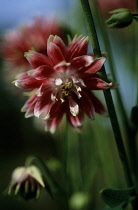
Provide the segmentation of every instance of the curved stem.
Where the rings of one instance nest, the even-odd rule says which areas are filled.
[[[119,156],[123,167],[126,180],[128,187],[132,186],[132,180],[130,172],[128,160],[124,145],[120,130],[118,121],[114,105],[112,98],[111,93],[109,89],[108,89],[104,91],[104,94],[108,110],[112,126],[117,147]],[[101,52],[97,35],[93,18],[90,7],[88,1],[89,0],[80,0],[82,5],[83,11],[87,26],[90,37],[91,42],[92,44],[93,50],[95,57],[99,57],[101,56]],[[107,80],[106,72],[104,67],[104,65],[101,70],[101,71],[103,74],[103,78],[106,82]]]

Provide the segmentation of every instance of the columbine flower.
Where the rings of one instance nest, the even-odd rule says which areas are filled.
[[[36,90],[33,94],[25,104],[21,110],[26,112],[25,116],[28,117],[34,116],[39,117],[43,112],[45,115],[44,119],[46,122],[46,130],[51,130],[49,131],[54,132],[56,128],[59,124],[65,112],[70,124],[74,127],[81,127],[83,122],[84,114],[93,119],[95,111],[96,112],[102,115],[105,111],[104,107],[91,91],[92,90],[104,90],[108,88],[113,84],[107,83],[100,78],[97,72],[100,70],[105,60],[104,56],[100,58],[95,58],[91,55],[87,55],[88,38],[81,35],[82,36],[77,37],[76,35],[68,47],[66,47],[64,43],[60,37],[51,35],[48,40],[47,45],[47,52],[48,56],[35,52],[31,51],[25,54],[26,57],[30,64],[34,69],[22,74],[15,82],[15,85],[28,91]]]
[[[43,181],[41,173],[37,167],[32,165],[33,166],[23,167],[19,167],[14,170],[12,174],[11,181],[9,187],[8,194],[12,194],[16,195],[18,194],[24,198],[25,199],[27,199],[38,198],[40,193],[40,189],[43,187],[45,187],[44,181]]]
[[[30,67],[29,63],[27,61],[24,56],[24,53],[28,51],[33,48],[34,49],[38,52],[43,53],[47,56],[47,45],[46,47],[47,40],[50,34],[62,36],[60,37],[65,38],[65,30],[62,26],[58,24],[56,20],[52,19],[47,19],[41,16],[40,17],[36,17],[33,21],[17,29],[13,30],[11,30],[5,34],[4,41],[4,47],[3,45],[4,50],[4,54],[7,59],[10,63],[16,67],[16,72],[27,71]]]

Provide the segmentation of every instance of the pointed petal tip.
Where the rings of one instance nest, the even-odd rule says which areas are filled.
[[[52,42],[54,38],[54,35],[50,35],[47,40],[47,44],[50,42]]]
[[[45,125],[45,132],[51,132],[49,133],[54,134],[56,130],[57,129],[50,128],[49,130]]]
[[[26,110],[24,106],[21,108],[21,112],[26,112]]]
[[[20,84],[19,80],[16,80],[11,83],[13,84],[17,87],[20,88]]]
[[[50,116],[49,113],[42,119],[44,120],[48,120]]]
[[[10,83],[16,86],[16,81],[18,80],[15,80]]]
[[[34,70],[30,70],[27,72],[29,76],[33,76],[33,74]]]
[[[29,50],[29,51],[24,53],[24,57],[27,58],[28,58],[29,54],[32,53],[37,52],[33,49]]]

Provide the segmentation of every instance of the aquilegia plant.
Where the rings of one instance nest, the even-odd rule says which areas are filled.
[[[57,176],[53,176],[52,171],[42,159],[33,156],[26,159],[25,166],[17,168],[13,171],[7,194],[19,195],[27,200],[39,197],[40,191],[44,188],[49,193],[51,200],[61,195],[66,204],[63,210],[88,210],[95,209],[94,204],[93,197],[99,195],[91,194],[92,190],[91,175],[89,184],[85,185],[87,179],[84,175],[87,168],[87,178],[91,171],[91,162],[92,156],[96,165],[93,175],[97,169],[104,161],[97,165],[96,159],[92,153],[90,158],[87,153],[86,148],[89,150],[87,143],[89,137],[89,142],[95,142],[95,132],[101,133],[100,142],[113,142],[108,128],[107,130],[108,134],[105,139],[99,126],[91,131],[80,132],[85,122],[84,118],[94,119],[95,113],[102,115],[108,113],[110,119],[119,158],[123,169],[126,188],[116,189],[109,188],[101,190],[100,194],[107,206],[102,209],[117,209],[115,210],[130,209],[137,210],[138,206],[138,173],[135,166],[137,162],[136,151],[136,144],[138,121],[138,108],[137,104],[133,107],[131,115],[131,124],[127,118],[123,106],[122,98],[118,92],[119,99],[118,104],[121,105],[121,113],[123,117],[124,126],[126,133],[126,139],[122,139],[122,131],[119,125],[110,89],[116,87],[115,83],[108,79],[104,65],[106,58],[108,61],[108,56],[101,52],[93,16],[93,10],[91,11],[89,4],[94,5],[96,1],[80,0],[89,35],[89,37],[82,35],[76,35],[72,38],[68,33],[65,38],[65,32],[62,27],[52,20],[47,22],[45,19],[39,17],[31,24],[19,30],[9,33],[5,38],[4,51],[9,63],[20,71],[13,83],[19,88],[26,92],[29,97],[20,111],[25,112],[25,118],[34,117],[41,118],[45,123],[45,131],[49,131],[54,135],[65,115],[66,120],[71,126],[72,131],[79,136],[76,141],[76,134],[73,143],[68,142],[68,127],[60,134],[64,140],[65,147],[62,148],[65,155],[61,168],[62,180],[58,180]],[[132,13],[128,8],[116,8],[109,14],[113,14],[106,22],[109,27],[122,28],[132,25],[135,19],[137,21],[138,13]],[[103,104],[95,94],[99,90],[103,90],[107,107],[107,111]],[[93,53],[88,52],[89,39],[92,43]],[[107,154],[103,151],[98,153],[98,146],[94,147],[97,154]],[[108,35],[105,39],[109,44]],[[113,64],[113,61],[109,59],[109,63]],[[105,170],[108,164],[106,159]],[[76,160],[76,166],[72,167]],[[72,171],[69,171],[69,164]],[[77,183],[81,184],[76,188]],[[108,147],[108,151],[113,149]],[[116,172],[116,177],[120,175]],[[82,147],[82,138],[84,138]],[[87,133],[85,138],[84,133]],[[78,179],[82,180],[79,183]],[[76,168],[75,172],[72,170]],[[101,168],[101,174],[103,173]]]

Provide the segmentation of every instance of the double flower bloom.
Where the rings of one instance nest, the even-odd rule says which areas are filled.
[[[111,83],[107,83],[101,79],[98,73],[102,66],[105,61],[105,57],[96,58],[92,55],[87,54],[88,42],[88,38],[81,35],[79,36],[75,36],[69,46],[65,46],[65,45],[61,38],[57,36],[50,35],[47,42],[47,56],[43,54],[36,52],[32,50],[24,54],[33,69],[27,72],[21,74],[15,82],[16,86],[25,90],[26,91],[33,91],[32,95],[27,101],[21,110],[26,112],[25,116],[28,117],[34,116],[38,117],[41,115],[43,115],[45,122],[45,129],[54,132],[65,114],[69,123],[76,128],[81,127],[84,119],[84,114],[93,119],[95,111],[100,114],[106,113],[104,107],[91,91],[92,90],[104,90],[111,87],[113,85]]]

